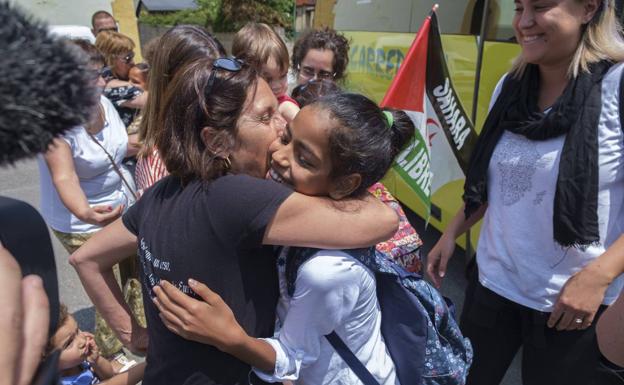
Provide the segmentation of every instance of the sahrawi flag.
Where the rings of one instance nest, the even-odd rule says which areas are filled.
[[[413,121],[416,128],[415,138],[396,158],[393,168],[403,181],[407,183],[430,210],[431,196],[438,188],[451,181],[464,178],[467,170],[470,154],[477,140],[477,135],[471,122],[461,104],[450,78],[443,52],[436,14],[434,8],[421,27],[396,76],[393,80],[381,104],[384,107],[404,110]]]

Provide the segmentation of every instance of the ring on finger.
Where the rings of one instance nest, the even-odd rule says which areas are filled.
[[[583,322],[583,318],[577,317],[579,318],[575,318],[574,321],[576,324],[581,325]]]

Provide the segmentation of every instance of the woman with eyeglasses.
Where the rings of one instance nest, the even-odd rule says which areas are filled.
[[[119,173],[123,168],[122,161],[132,149],[129,145],[125,127],[113,105],[107,98],[101,95],[99,104],[90,121],[84,125],[76,127],[63,136],[54,140],[53,144],[45,154],[39,156],[38,161],[40,174],[41,206],[42,215],[64,248],[71,254],[104,226],[118,218],[128,206],[133,197]],[[105,60],[93,45],[83,39],[72,42],[83,51],[87,62],[86,69],[94,74],[94,86],[101,90],[105,82],[101,75]],[[96,322],[96,338],[103,356],[108,357],[121,351],[122,345],[99,317]],[[120,281],[123,285],[133,274],[132,259],[127,258],[135,253],[130,252],[123,255],[119,262]]]
[[[196,296],[187,282],[192,277],[206,283],[226,301],[245,330],[252,336],[272,336],[278,293],[274,248],[266,245],[291,245],[330,248],[349,248],[373,245],[392,236],[398,223],[393,211],[371,196],[360,200],[341,203],[343,210],[338,210],[330,199],[301,195],[274,181],[265,179],[270,163],[269,147],[284,128],[284,121],[277,111],[278,103],[268,84],[246,65],[237,60],[202,58],[185,64],[176,70],[166,88],[160,92],[154,88],[149,100],[157,96],[157,108],[148,108],[147,122],[156,147],[170,174],[149,189],[121,220],[117,220],[70,257],[90,297],[126,345],[136,350],[146,348],[145,331],[138,326],[123,303],[119,289],[113,282],[110,268],[124,253],[139,249],[145,305],[149,328],[148,362],[143,383],[147,385],[196,383],[209,384],[249,384],[251,375],[249,365],[213,347],[192,342],[170,332],[159,318],[157,309],[151,300],[153,289],[161,280],[168,280],[189,296]],[[264,383],[253,378],[254,385]]]
[[[336,82],[343,81],[346,76],[346,71],[348,63],[349,42],[346,37],[330,28],[325,28],[320,30],[312,30],[304,34],[295,42],[292,55],[292,66],[297,76],[296,81],[297,85],[304,84],[309,81],[315,79],[328,80]]]

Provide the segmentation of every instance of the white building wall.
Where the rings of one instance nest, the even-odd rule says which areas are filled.
[[[81,25],[91,27],[91,16],[95,11],[102,10],[112,13],[111,0],[12,0],[11,2],[18,5],[36,17],[52,25]]]

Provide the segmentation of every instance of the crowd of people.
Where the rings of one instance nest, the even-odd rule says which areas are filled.
[[[424,279],[425,271],[435,286],[440,286],[457,237],[483,218],[479,242],[456,335],[471,342],[453,347],[453,354],[464,348],[468,369],[458,377],[445,373],[423,376],[412,383],[499,384],[518,351],[522,348],[522,382],[527,385],[556,384],[617,384],[624,381],[624,341],[621,324],[624,278],[624,138],[621,114],[624,40],[612,0],[516,1],[512,24],[522,53],[499,82],[467,173],[462,207],[424,260],[421,240],[399,204],[380,181],[415,132],[414,123],[406,112],[382,108],[365,96],[344,91],[350,41],[330,27],[306,32],[295,43],[291,57],[282,37],[266,24],[249,22],[235,34],[230,57],[216,37],[198,26],[176,25],[145,46],[143,63],[135,63],[135,42],[120,32],[112,15],[100,10],[92,18],[95,45],[83,40],[68,41],[98,93],[98,103],[87,122],[60,135],[39,158],[42,217],[64,247],[97,311],[95,334],[81,331],[64,306],[43,356],[59,351],[58,367],[64,384],[252,384],[410,384],[388,344],[376,272],[370,269],[372,258],[437,293]],[[146,356],[146,362],[134,365],[126,360],[122,347]],[[362,367],[347,359],[329,336],[334,334]],[[445,304],[439,304],[431,322],[437,328],[441,314],[452,314]],[[426,360],[412,364],[438,367]],[[297,83],[288,85],[289,71]],[[402,334],[403,325],[390,325]]]

